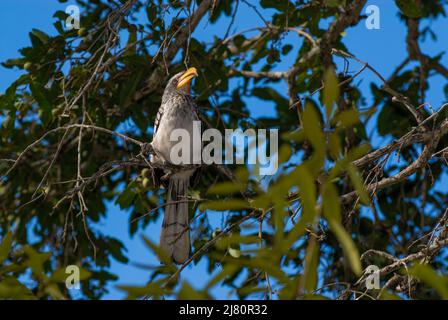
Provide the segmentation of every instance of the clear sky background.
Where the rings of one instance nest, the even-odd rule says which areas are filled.
[[[351,53],[371,65],[386,78],[392,73],[395,67],[403,61],[406,56],[405,31],[404,23],[398,19],[398,10],[392,0],[371,0],[367,2],[380,8],[381,30],[368,30],[363,22],[347,31],[344,42]],[[19,56],[18,49],[31,44],[28,35],[32,28],[37,28],[51,35],[57,33],[52,24],[55,20],[52,16],[56,10],[63,10],[74,1],[61,4],[56,0],[1,0],[0,11],[0,62]],[[115,288],[116,284],[143,285],[148,278],[149,272],[136,267],[133,263],[140,263],[152,265],[159,263],[143,244],[140,236],[145,235],[155,242],[158,241],[161,221],[150,225],[145,229],[138,232],[132,239],[129,235],[129,212],[122,210],[112,203],[108,203],[108,217],[93,227],[119,239],[125,244],[130,263],[124,264],[114,261],[110,270],[121,278],[110,286],[110,292],[105,298],[119,299],[124,297],[123,293]],[[423,51],[431,55],[436,55],[446,50],[448,46],[448,19],[444,18],[433,22],[431,26],[439,38],[437,42],[427,39],[422,45]],[[223,37],[229,23],[227,17],[212,25],[204,19],[196,30],[193,36],[200,41],[211,42],[214,36]],[[242,30],[261,25],[262,22],[252,9],[241,3],[232,31]],[[427,99],[436,111],[446,100],[443,89],[447,82],[442,76],[437,75],[431,78]],[[192,265],[183,270],[182,277],[198,288],[202,287],[210,277],[206,275],[206,264],[203,259],[198,265]],[[255,117],[274,112],[273,104],[250,97],[244,97],[250,105],[250,110]],[[367,99],[367,105],[371,100],[369,84],[373,82],[380,86],[380,81],[370,71],[366,71],[357,78],[360,87]],[[0,94],[20,75],[20,70],[11,70],[0,67]],[[374,134],[374,144],[384,144],[384,138],[377,137],[373,131],[377,119],[373,119],[369,125],[368,134]],[[293,62],[291,54],[277,65],[276,70],[286,70]],[[208,213],[213,224],[219,226],[226,217],[214,212]],[[218,288],[213,291],[215,297],[224,299],[232,296],[228,291]],[[263,16],[268,20],[274,11],[259,9]],[[298,49],[302,41],[290,34],[287,39],[295,41]],[[445,176],[439,188],[447,188],[448,180]],[[444,65],[448,65],[448,56],[444,55],[441,61]],[[279,84],[279,89],[286,89],[285,84]],[[259,1],[249,0],[257,6]],[[232,80],[234,86],[239,80]],[[356,70],[357,65],[350,66]]]

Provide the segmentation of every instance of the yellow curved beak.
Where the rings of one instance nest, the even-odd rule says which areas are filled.
[[[179,89],[188,84],[190,84],[190,83],[193,78],[198,76],[197,69],[193,67],[185,71],[185,72],[179,79],[179,81],[177,85],[177,89]]]

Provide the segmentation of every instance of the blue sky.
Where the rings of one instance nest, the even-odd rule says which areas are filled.
[[[403,23],[397,18],[397,9],[392,0],[372,0],[367,3],[376,5],[380,8],[381,30],[368,30],[362,21],[357,27],[348,30],[343,41],[350,51],[360,59],[366,61],[385,77],[391,74],[394,69],[405,57],[406,44],[404,40],[406,33]],[[62,4],[55,0],[2,0],[0,15],[0,61],[19,56],[17,50],[30,44],[28,34],[33,27],[55,35],[53,13],[58,10],[65,10],[66,6],[76,2],[70,1]],[[132,262],[154,265],[158,263],[154,256],[146,249],[139,236],[143,234],[157,243],[160,230],[160,221],[140,231],[134,238],[130,238],[128,220],[129,213],[110,202],[107,218],[94,227],[123,241],[128,250],[129,264],[123,264],[113,261],[111,272],[118,274],[121,280],[109,287],[111,291],[105,298],[119,299],[123,297],[122,293],[113,287],[117,284],[128,284],[142,285],[148,277],[149,273],[134,266]],[[429,40],[421,45],[423,50],[432,56],[447,49],[448,35],[446,31],[447,19],[438,19],[431,24],[439,38],[437,43]],[[202,21],[193,36],[202,41],[211,42],[214,36],[223,37],[229,21],[221,19],[215,25]],[[240,10],[234,23],[232,31],[245,30],[262,24],[260,18],[247,6],[240,4]],[[438,109],[445,99],[443,88],[447,81],[440,76],[433,76],[431,80],[427,98],[434,109]],[[187,267],[181,277],[199,288],[208,281],[205,260],[196,265]],[[246,97],[251,106],[251,112],[255,117],[274,113],[272,103]],[[370,103],[371,98],[369,86],[371,82],[381,85],[380,81],[370,71],[365,71],[358,79],[359,85]],[[11,70],[0,67],[0,92],[4,91],[21,73],[17,70]],[[286,70],[293,62],[291,54],[276,66],[276,70]],[[224,218],[220,213],[208,213],[214,226],[220,226]],[[218,288],[212,293],[218,298],[229,298],[227,290]],[[286,40],[296,41],[298,49],[302,40],[291,34]],[[261,13],[268,19],[273,11],[260,9]],[[374,142],[380,144],[384,143],[384,139],[375,136]],[[371,134],[375,125],[375,120],[369,124]],[[448,57],[444,56],[441,61],[448,66]],[[277,87],[282,90],[287,88],[281,83]],[[240,80],[232,80],[234,86]],[[354,64],[351,68],[357,70]],[[259,1],[251,0],[255,4]]]

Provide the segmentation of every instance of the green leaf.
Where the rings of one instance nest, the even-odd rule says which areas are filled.
[[[315,216],[316,210],[316,202],[317,194],[316,190],[315,181],[313,177],[308,170],[306,170],[305,166],[299,166],[297,169],[297,183],[299,187],[299,191],[303,208],[304,208],[305,214],[310,213]]]
[[[136,192],[134,191],[135,181],[131,181],[127,186],[117,198],[115,202],[115,204],[119,205],[121,209],[125,209],[130,207],[136,195]]]
[[[303,275],[301,278],[301,292],[306,293],[310,293],[314,291],[317,286],[318,276],[317,269],[319,261],[319,245],[314,237],[311,237],[306,251],[305,260],[305,267]]]
[[[125,56],[132,56],[136,54],[136,49],[137,33],[136,29],[133,29],[133,30],[129,32],[128,42],[127,43],[127,47],[128,47],[124,55]]]
[[[427,265],[423,264],[415,264],[409,269],[409,273],[425,283],[436,290],[442,299],[448,300],[448,277],[437,274],[434,269]]]
[[[19,300],[24,299],[36,299],[32,293],[26,286],[22,284],[16,279],[11,277],[8,277],[1,280],[0,283],[0,299],[15,299]]]
[[[238,199],[229,199],[231,200],[219,201],[209,201],[201,204],[200,207],[201,210],[205,210],[224,211],[234,211],[241,210],[249,208],[249,204],[246,201]]]
[[[280,147],[278,159],[278,163],[281,164],[287,162],[291,158],[292,154],[292,150],[290,145],[288,144],[282,144]]]
[[[282,49],[282,53],[283,55],[287,55],[293,48],[293,46],[289,44],[285,44],[287,45],[284,45]]]
[[[22,58],[17,58],[15,59],[9,59],[4,62],[1,62],[0,65],[4,66],[6,68],[10,69],[14,67],[23,67],[24,63],[26,60]]]
[[[354,125],[358,123],[359,123],[359,114],[358,110],[354,109],[349,109],[338,113],[332,120],[333,125],[346,128]]]
[[[331,230],[335,235],[342,247],[345,255],[348,259],[352,270],[357,276],[360,276],[362,270],[359,253],[357,248],[353,241],[349,235],[340,222],[330,218],[328,221],[330,226]]]
[[[256,236],[245,236],[241,235],[238,233],[233,233],[229,236],[226,236],[222,237],[216,241],[215,246],[219,249],[223,249],[221,250],[227,249],[231,247],[235,248],[241,244],[255,244],[259,243],[259,238]]]
[[[113,258],[122,263],[126,263],[130,260],[124,255],[123,251],[126,251],[126,249],[122,243],[118,240],[117,239],[109,238],[108,241],[108,247],[110,251]]]
[[[332,219],[336,221],[341,221],[341,208],[339,196],[338,192],[335,186],[331,182],[327,181],[322,186],[322,196],[323,210],[324,214],[328,219]]]
[[[57,18],[61,20],[64,20],[65,21],[69,15],[65,12],[65,11],[60,10],[56,11],[53,15],[53,18]]]
[[[177,299],[182,300],[203,300],[208,298],[208,296],[202,292],[194,289],[188,282],[184,281],[181,289],[178,294]]]
[[[35,99],[41,109],[45,111],[50,111],[51,109],[51,101],[50,101],[48,92],[40,83],[36,82],[32,82],[30,85],[30,89],[34,99]]]
[[[15,124],[16,116],[16,112],[13,110],[12,110],[8,112],[8,115],[4,120],[2,124],[2,125],[9,134],[13,131]]]
[[[341,157],[342,153],[342,142],[339,134],[336,130],[335,132],[330,133],[328,140],[328,147],[330,156],[334,159],[338,159]]]
[[[56,284],[50,284],[45,287],[45,292],[49,295],[55,300],[65,300],[67,299],[62,293],[59,288]]]
[[[327,181],[322,187],[323,209],[324,216],[326,217],[332,231],[335,235],[341,245],[354,273],[359,276],[361,273],[361,264],[358,250],[353,241],[340,222],[341,220],[341,208],[339,195],[335,186],[331,182]]]
[[[232,194],[240,191],[242,186],[238,184],[231,181],[226,181],[221,183],[215,184],[210,187],[207,192],[209,194],[221,194],[223,195],[228,194]]]
[[[303,297],[304,300],[331,300],[327,297],[322,295],[314,294],[305,294]]]
[[[312,156],[306,163],[307,167],[313,175],[317,175],[321,170],[324,164],[325,156],[326,143],[318,111],[314,107],[311,103],[307,103],[304,110],[302,119],[303,125],[303,130],[307,139],[311,144],[314,150]]]
[[[325,148],[325,140],[320,119],[317,111],[312,104],[307,103],[304,110],[303,115],[303,128],[306,136],[310,141],[313,146],[316,150],[316,152],[324,154]]]
[[[128,294],[126,299],[130,300],[134,300],[138,299],[142,297],[149,296],[155,299],[159,298],[167,294],[169,294],[168,290],[164,287],[166,283],[167,278],[162,278],[162,279],[154,281],[145,286],[129,286],[123,285],[117,286],[118,289],[124,291]]]
[[[177,269],[174,265],[172,260],[170,256],[158,246],[153,243],[147,237],[143,236],[142,237],[142,238],[146,246],[152,250],[157,256],[161,262],[165,264],[172,272],[175,272]]]
[[[220,272],[208,282],[205,288],[207,290],[209,290],[217,284],[222,280],[233,275],[239,270],[240,270],[240,267],[234,264],[225,264],[223,267],[221,272]]]
[[[28,258],[24,264],[32,269],[33,274],[38,277],[45,276],[44,271],[44,263],[48,261],[52,255],[52,253],[50,252],[46,252],[40,253],[30,246],[25,246],[23,249],[26,254]]]
[[[287,3],[290,0],[285,1],[271,0],[261,0],[260,3],[261,7],[264,8],[269,8],[276,9],[279,11],[283,11],[286,9]],[[291,3],[290,5],[292,5]]]
[[[10,252],[11,252],[13,236],[12,232],[8,232],[3,238],[1,243],[0,246],[0,264],[2,264],[4,260],[6,260],[7,259]]]
[[[247,183],[250,177],[250,173],[247,168],[246,166],[242,166],[238,168],[237,168],[235,172],[235,176],[237,177],[238,181],[239,181],[243,183]]]
[[[323,101],[326,108],[326,116],[328,121],[330,119],[333,111],[333,107],[337,100],[339,96],[339,83],[336,75],[333,69],[329,68],[325,73],[324,78]]]
[[[404,15],[411,18],[418,18],[422,16],[422,9],[419,4],[419,1],[415,0],[396,0],[395,2],[396,4]]]
[[[37,29],[32,29],[31,33],[39,39],[42,43],[43,44],[47,44],[50,38],[47,34],[42,31],[41,31]]]
[[[370,200],[369,196],[367,192],[364,187],[364,184],[360,175],[357,169],[353,164],[349,164],[347,168],[347,171],[354,186],[357,193],[360,198],[361,202],[364,204],[369,204]]]
[[[380,296],[379,299],[384,300],[402,300],[404,299],[395,294],[391,293],[386,290],[382,291]]]
[[[302,165],[296,168],[297,174],[295,177],[295,179],[299,188],[300,199],[303,209],[303,213],[298,223],[294,227],[288,235],[285,242],[281,244],[282,248],[286,247],[287,248],[291,247],[295,241],[297,241],[304,233],[308,225],[311,224],[318,214],[316,210],[316,201],[317,193],[315,184],[315,180],[308,170],[306,170],[305,166]]]

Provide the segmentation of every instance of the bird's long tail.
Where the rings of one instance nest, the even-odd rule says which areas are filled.
[[[185,262],[189,258],[190,250],[189,218],[188,209],[187,195],[189,179],[179,178],[172,176],[169,180],[167,203],[165,207],[164,217],[160,239],[160,246],[168,255],[172,257],[173,261],[180,264]]]

